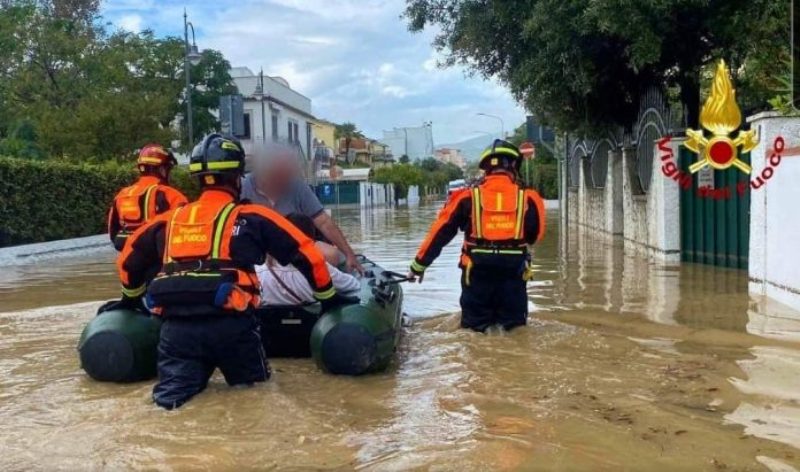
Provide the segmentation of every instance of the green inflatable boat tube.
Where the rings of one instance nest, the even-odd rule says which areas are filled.
[[[368,259],[360,257],[366,273],[360,279],[360,303],[335,308],[323,314],[318,303],[302,306],[272,306],[260,308],[256,312],[261,324],[261,334],[268,357],[313,357],[320,368],[329,373],[344,375],[361,375],[386,369],[393,357],[401,334],[403,294],[399,282],[403,275],[387,271]],[[95,380],[111,382],[132,382],[150,379],[156,376],[157,347],[161,323],[159,319],[128,310],[112,310],[98,315],[89,322],[82,333],[78,348],[82,368]]]
[[[385,271],[373,263],[365,261],[364,266],[367,271],[367,276],[363,277],[360,296],[361,303],[336,308],[322,316],[315,325],[311,334],[310,345],[313,358],[320,367],[333,374],[358,375],[384,370],[389,364],[394,356],[401,332],[402,318],[402,288],[393,280],[404,276]]]
[[[81,365],[90,377],[98,381],[115,382],[132,382],[150,379],[156,376],[157,347],[161,323],[159,319],[131,310],[113,310],[102,313],[91,320],[82,332],[78,347]]]
[[[267,354],[272,357],[306,357],[311,355],[319,367],[329,373],[343,375],[361,375],[385,370],[393,358],[401,335],[403,293],[399,283],[403,275],[387,271],[361,255],[361,262],[365,270],[359,294],[360,303],[335,308],[324,314],[320,313],[318,304],[301,307],[294,306],[266,307],[259,310],[262,326],[262,336]]]

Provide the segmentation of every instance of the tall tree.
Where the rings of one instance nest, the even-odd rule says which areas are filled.
[[[635,118],[640,97],[649,87],[674,88],[690,113],[689,122],[696,122],[699,108],[701,73],[705,65],[723,57],[732,65],[743,85],[743,101],[751,110],[764,107],[773,81],[763,79],[769,74],[763,64],[787,55],[789,23],[788,3],[782,0],[635,0],[407,0],[406,17],[413,32],[430,26],[438,29],[433,45],[445,54],[443,65],[463,64],[475,73],[501,79],[527,108],[551,124],[563,129],[596,133],[610,126],[629,126]]]
[[[172,124],[177,114],[184,112],[183,40],[176,38],[156,38],[152,32],[105,31],[97,12],[97,0],[10,0],[0,3],[0,139],[11,139],[11,134],[23,123],[32,126],[38,149],[48,156],[85,160],[125,157],[149,140],[167,143],[177,136]],[[215,128],[217,123],[210,109],[217,108],[219,95],[236,91],[228,71],[229,65],[219,51],[204,51],[202,59],[192,70],[192,95],[196,131],[203,133]],[[1,146],[5,151],[21,149],[18,144]]]
[[[224,95],[237,93],[237,89],[229,72],[231,67],[229,62],[225,59],[221,52],[214,50],[204,50],[201,54],[201,58],[198,64],[191,67],[190,71],[194,135],[198,140],[203,134],[219,129],[219,119],[211,112],[219,107],[219,98]],[[178,110],[182,115],[182,131],[187,134],[185,108],[185,96],[182,96]],[[181,50],[181,59],[183,52],[183,40],[180,44]]]
[[[335,125],[334,136],[337,141],[344,139],[345,141],[345,160],[347,160],[353,139],[356,138],[363,138],[363,134],[359,131],[354,123],[348,122]]]

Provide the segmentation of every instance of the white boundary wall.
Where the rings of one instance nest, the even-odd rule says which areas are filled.
[[[749,289],[751,294],[772,299],[800,311],[800,155],[784,155],[772,176],[761,189],[751,191],[749,266]],[[759,145],[751,152],[752,178],[758,177],[769,163],[775,139],[779,136],[784,138],[787,153],[800,152],[800,148],[792,152],[789,148],[800,146],[800,118],[781,117],[771,113],[763,113],[749,119],[759,138]],[[769,303],[762,299],[758,303]]]
[[[661,154],[655,141],[650,190],[644,195],[633,195],[629,169],[635,156],[635,148],[609,152],[606,186],[600,189],[586,188],[583,164],[579,166],[580,176],[578,189],[567,189],[567,218],[569,222],[593,230],[606,237],[622,236],[624,240],[626,249],[642,253],[655,262],[669,264],[680,263],[680,189],[677,183],[663,175],[661,169]],[[682,140],[674,138],[670,144],[676,159]]]

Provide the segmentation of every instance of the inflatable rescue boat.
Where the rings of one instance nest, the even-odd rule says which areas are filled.
[[[323,314],[319,303],[300,306],[265,306],[256,311],[261,324],[261,334],[268,357],[313,357],[318,366],[326,372],[343,375],[361,375],[384,370],[390,364],[399,341],[402,322],[402,289],[399,282],[403,280],[403,275],[385,270],[365,257],[360,258],[366,273],[360,277],[361,286],[358,295],[361,303],[337,307]],[[78,349],[82,368],[95,380],[113,382],[132,382],[155,378],[157,349],[161,320],[132,310],[111,310],[100,314],[91,320],[84,329],[79,342]]]

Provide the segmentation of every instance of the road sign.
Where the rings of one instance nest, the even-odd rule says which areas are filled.
[[[524,142],[519,146],[519,150],[526,159],[533,158],[535,155],[535,147],[533,143],[529,142]]]

